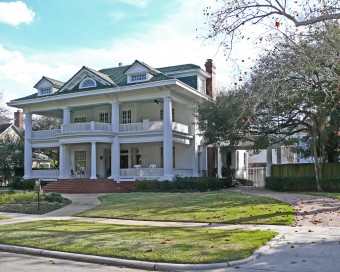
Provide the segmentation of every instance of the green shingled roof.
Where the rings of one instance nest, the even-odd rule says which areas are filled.
[[[60,89],[64,84],[64,82],[57,80],[47,77],[44,76],[45,79],[52,83],[53,87],[56,87],[54,88]]]
[[[97,89],[110,88],[116,86],[123,86],[141,84],[144,82],[127,83],[127,78],[125,73],[132,65],[137,62],[151,70],[154,75],[148,82],[153,82],[165,80],[174,78],[165,74],[173,72],[195,69],[200,69],[200,66],[193,64],[187,64],[172,66],[164,67],[155,69],[140,61],[136,60],[133,64],[124,66],[102,69],[98,71],[88,67],[84,66],[83,67],[94,73],[104,79],[112,85],[106,85],[106,86],[97,82],[97,87],[92,88],[80,89],[78,84],[70,90],[66,89],[49,95],[41,96],[42,97],[54,96],[63,94],[72,93],[83,91],[87,91]],[[197,79],[195,82],[195,76],[191,77],[177,78],[186,84],[196,89],[197,89]],[[45,77],[48,80],[55,86],[60,86],[56,88],[60,89],[65,83],[60,81]],[[31,99],[38,98],[37,93],[31,95],[13,100],[14,101],[26,100]]]

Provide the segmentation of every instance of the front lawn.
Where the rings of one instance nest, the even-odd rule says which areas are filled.
[[[319,196],[331,198],[340,200],[340,192],[300,192],[298,193],[304,194],[316,196]]]
[[[0,226],[0,243],[21,246],[93,255],[159,262],[192,263],[206,263],[223,262],[245,258],[249,256],[257,249],[277,235],[277,233],[266,231],[221,230],[202,228],[176,228],[112,225],[108,224],[70,221],[37,221],[25,223],[12,224],[8,232],[8,226]]]
[[[0,220],[4,220],[9,218],[5,216],[0,216]]]
[[[40,197],[39,213],[38,210],[38,202],[37,193],[33,192],[21,192],[8,191],[4,192],[0,192],[0,211],[3,212],[24,213],[27,214],[44,214],[61,208],[71,203],[69,199],[62,198],[60,194],[53,193],[47,194],[42,194]]]
[[[288,225],[292,225],[296,213],[290,205],[270,198],[243,194],[226,190],[221,191],[194,193],[140,193],[118,194],[105,195],[100,197],[102,204],[95,208],[88,211],[77,214],[77,216],[128,219],[143,220],[166,221],[197,222],[213,222],[233,224],[265,224]]]

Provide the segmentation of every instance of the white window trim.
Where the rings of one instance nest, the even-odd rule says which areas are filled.
[[[86,123],[87,121],[87,116],[85,115],[75,115],[73,118],[73,123],[76,123],[75,120],[77,118],[85,118],[85,122],[77,122],[78,123]]]
[[[92,88],[97,86],[97,84],[95,80],[91,78],[87,77],[81,81],[79,85],[80,90],[81,89]],[[94,85],[95,86],[83,86],[85,82],[86,82],[88,81],[92,81]]]
[[[102,123],[106,123],[106,122],[102,122],[101,119],[101,114],[108,114],[108,121],[107,123],[111,123],[111,115],[112,115],[110,111],[100,111],[98,114],[98,121]]]
[[[127,78],[127,83],[131,83],[144,82],[149,80],[153,77],[152,76],[150,73],[146,72],[140,72],[142,73],[137,73],[128,75]],[[139,80],[133,79],[133,77],[144,76],[145,74],[145,80],[144,78]]]
[[[131,120],[130,120],[131,122],[129,123],[133,123],[134,119],[133,120],[134,114],[134,112],[132,108],[122,108],[120,112],[120,120],[121,118],[120,123],[123,124],[130,124],[128,123],[123,123],[123,112],[126,111],[131,111]]]
[[[48,95],[52,93],[53,93],[53,91],[52,87],[48,87],[50,88],[45,88],[39,89],[39,93],[38,91],[39,96],[43,96]]]

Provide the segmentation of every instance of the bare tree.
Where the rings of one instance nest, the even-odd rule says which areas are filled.
[[[3,105],[3,92],[0,92],[0,124],[4,123],[9,122],[10,118],[8,117],[9,113],[8,109]]]
[[[337,0],[258,0],[234,0],[232,1],[224,0],[219,2],[221,5],[214,10],[210,5],[204,10],[204,14],[207,16],[209,29],[208,39],[215,38],[222,36],[223,38],[222,44],[227,51],[232,51],[233,47],[233,43],[239,39],[245,39],[250,27],[256,25],[265,26],[267,30],[272,29],[282,29],[283,32],[287,32],[289,24],[298,27],[315,25],[321,22],[340,19],[340,2]]]

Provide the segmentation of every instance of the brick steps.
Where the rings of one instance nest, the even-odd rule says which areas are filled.
[[[94,180],[88,179],[64,179],[51,182],[47,184],[47,185],[43,187],[43,191],[46,192],[70,193],[74,194],[79,193],[124,193],[131,192],[134,188],[134,183],[127,181],[122,181],[121,183],[117,183],[116,181],[104,179],[98,179]]]

